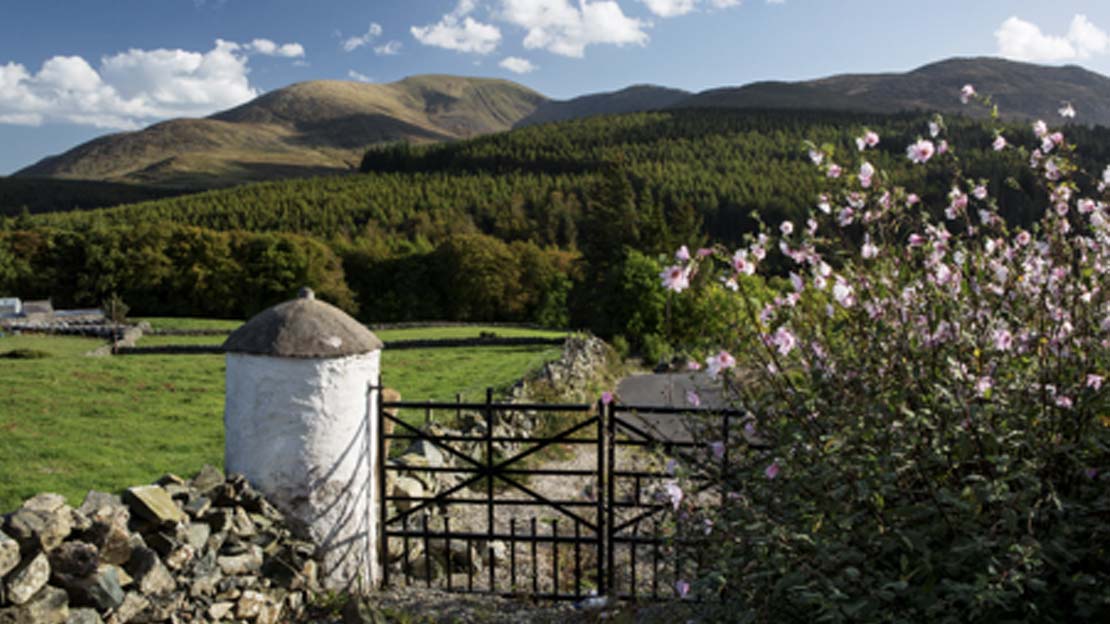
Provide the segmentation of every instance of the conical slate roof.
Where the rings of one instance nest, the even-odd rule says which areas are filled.
[[[370,330],[336,307],[316,299],[311,289],[304,288],[297,299],[280,304],[261,312],[231,334],[223,345],[225,352],[293,358],[337,358],[367,353],[382,348],[383,344]]]

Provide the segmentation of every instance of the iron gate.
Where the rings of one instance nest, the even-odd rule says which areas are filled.
[[[424,463],[396,453],[379,468],[381,556],[384,584],[417,584],[453,591],[490,593],[550,600],[580,600],[594,594],[632,599],[672,597],[674,582],[700,565],[696,543],[677,535],[666,518],[667,503],[657,497],[660,486],[674,479],[672,471],[635,466],[633,449],[656,448],[695,467],[717,461],[694,437],[675,430],[673,422],[690,422],[691,415],[720,419],[724,441],[736,439],[731,429],[742,417],[741,412],[603,404],[496,403],[489,389],[484,402],[378,401],[379,457],[390,456],[390,442],[432,446],[445,461]],[[704,495],[717,489],[716,470],[694,471],[691,480],[698,485],[689,495]],[[463,433],[439,431],[433,424],[446,413],[456,423],[469,420],[471,427]],[[513,421],[532,419],[531,434],[514,429]],[[542,479],[554,495],[539,492],[534,479]],[[559,462],[566,449],[588,449]],[[537,467],[532,464],[542,457],[556,467]],[[395,487],[402,477],[419,487]],[[723,458],[722,470],[728,463],[728,442]],[[425,427],[413,425],[423,416]]]

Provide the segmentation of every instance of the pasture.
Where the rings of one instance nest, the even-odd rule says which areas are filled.
[[[76,504],[89,488],[111,491],[150,481],[167,472],[190,475],[206,463],[222,466],[223,448],[224,357],[219,355],[148,355],[92,358],[84,355],[103,343],[94,339],[29,335],[0,337],[0,354],[23,349],[41,352],[46,357],[0,360],[0,512],[14,508],[23,498],[45,490],[61,493]],[[453,400],[458,391],[468,400],[480,400],[487,385],[502,390],[528,372],[559,356],[559,347],[484,347],[474,348],[387,350],[383,353],[383,381],[410,399]],[[415,339],[444,336],[444,330],[472,330],[474,335],[482,328],[425,328],[381,331],[383,339]],[[174,345],[206,340],[218,344],[222,337],[148,337]],[[493,328],[502,336],[505,328]]]

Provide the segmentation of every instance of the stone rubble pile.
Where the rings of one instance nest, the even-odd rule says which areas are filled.
[[[70,507],[59,494],[40,494],[26,501],[19,509],[3,516],[0,531],[0,624],[69,624],[238,621],[271,624],[298,619],[311,595],[319,592],[312,543],[295,539],[279,513],[241,477],[207,467],[189,481],[168,474],[155,484],[130,488],[121,497],[91,490],[79,508]]]

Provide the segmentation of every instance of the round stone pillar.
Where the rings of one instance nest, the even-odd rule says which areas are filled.
[[[377,585],[380,578],[377,507],[381,498],[371,467],[377,466],[378,437],[376,413],[377,392],[367,392],[379,377],[382,343],[371,331],[337,308],[319,300],[306,287],[296,299],[261,312],[229,336],[226,342],[225,465],[228,473],[241,473],[284,514],[295,531],[316,545],[322,585],[331,590],[364,592]]]

